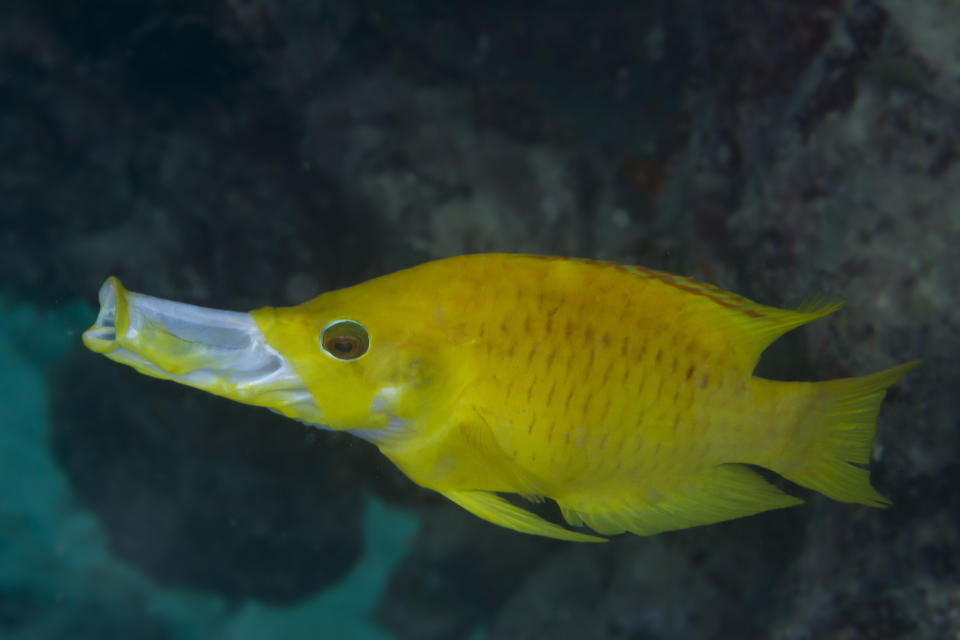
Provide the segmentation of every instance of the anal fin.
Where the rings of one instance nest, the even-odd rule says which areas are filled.
[[[604,535],[611,535],[628,531],[638,535],[651,535],[662,532],[709,524],[750,515],[769,510],[802,504],[803,500],[782,492],[748,467],[740,464],[723,464],[707,471],[674,489],[664,489],[661,496],[655,501],[641,499],[636,491],[625,496],[607,495],[584,495],[561,502],[562,511],[576,517],[595,531]]]
[[[493,493],[473,490],[475,491],[442,491],[443,495],[461,507],[479,517],[497,525],[523,533],[543,536],[562,540],[578,542],[606,542],[605,538],[577,532],[569,530],[541,518],[535,514],[512,504]]]

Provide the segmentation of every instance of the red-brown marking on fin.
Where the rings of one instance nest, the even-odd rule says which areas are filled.
[[[595,351],[592,348],[589,353],[589,359],[585,370],[582,376],[585,378],[589,376],[596,357]]]
[[[607,395],[607,401],[604,403],[603,408],[597,421],[602,424],[604,421],[608,413],[612,403],[611,398]]]
[[[613,360],[610,360],[601,381],[601,387],[605,386],[607,383],[614,364]]]
[[[723,307],[736,311],[753,318],[760,318],[765,316],[757,310],[743,307],[744,303],[748,303],[747,299],[737,300],[724,299],[735,295],[708,283],[704,283],[691,278],[686,278],[657,271],[640,266],[633,266],[626,270],[633,273],[639,273],[647,277],[661,281],[665,284],[692,294],[704,297]],[[696,282],[696,286],[684,283],[680,280]]]
[[[551,332],[552,328],[553,317],[558,310],[559,306],[553,308],[549,311],[547,315],[547,319],[545,329],[545,333],[549,334]]]

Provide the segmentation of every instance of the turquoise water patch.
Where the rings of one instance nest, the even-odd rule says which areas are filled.
[[[0,601],[0,635],[6,638],[33,638],[90,634],[94,637],[153,629],[158,637],[169,631],[178,638],[288,638],[345,637],[378,640],[392,637],[372,622],[372,613],[394,568],[405,556],[419,523],[413,516],[369,498],[364,513],[365,555],[338,586],[294,606],[272,607],[253,602],[230,605],[216,596],[160,587],[111,555],[100,524],[74,500],[68,481],[53,459],[48,446],[49,418],[46,374],[79,338],[80,332],[94,320],[96,313],[83,303],[67,303],[55,312],[38,310],[30,305],[0,300],[0,493]]]

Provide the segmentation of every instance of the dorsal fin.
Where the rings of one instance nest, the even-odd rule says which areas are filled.
[[[825,296],[815,297],[804,302],[795,310],[782,309],[760,304],[746,298],[692,278],[633,266],[626,269],[643,278],[657,280],[666,285],[691,294],[690,313],[683,319],[694,326],[687,328],[710,333],[720,333],[725,340],[734,346],[744,368],[748,371],[753,370],[762,352],[776,339],[790,330],[829,314],[843,306],[842,300]]]

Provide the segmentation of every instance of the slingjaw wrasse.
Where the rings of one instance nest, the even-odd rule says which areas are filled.
[[[89,348],[146,373],[280,413],[318,427],[349,432],[372,442],[417,484],[435,490],[481,518],[518,531],[574,541],[596,541],[604,538],[550,522],[497,494],[556,500],[568,525],[606,535],[628,531],[641,535],[706,524],[801,503],[754,471],[759,466],[837,500],[882,507],[888,502],[871,487],[867,470],[878,411],[886,389],[918,363],[913,361],[868,376],[809,383],[770,381],[752,375],[761,352],[782,333],[835,311],[841,305],[825,300],[790,311],[764,306],[695,280],[646,269],[571,259],[492,254],[439,260],[322,295],[299,306],[241,313],[211,310],[125,291],[116,279],[109,279],[100,291],[101,314],[83,338]]]

